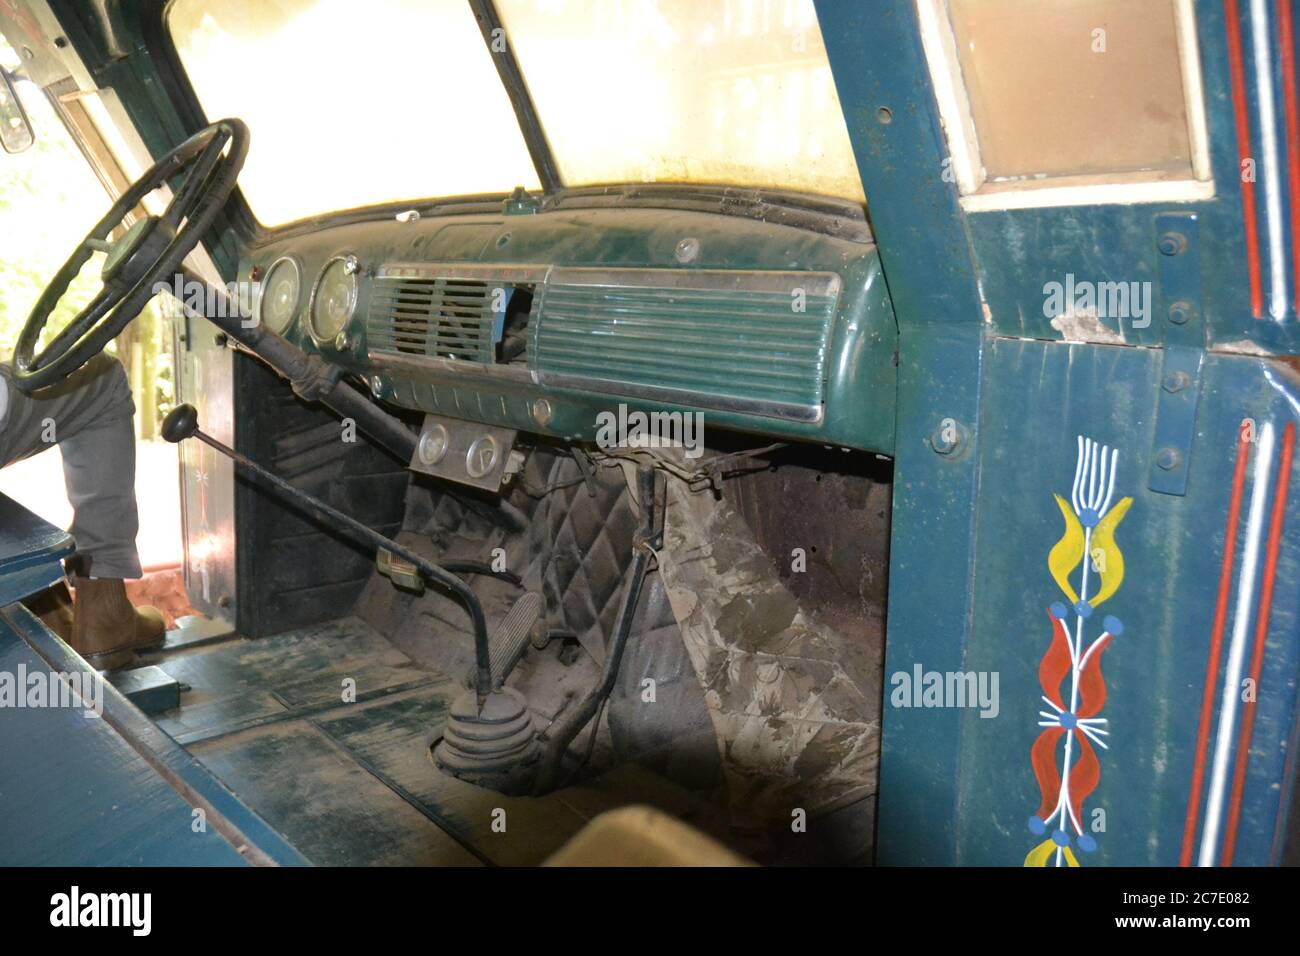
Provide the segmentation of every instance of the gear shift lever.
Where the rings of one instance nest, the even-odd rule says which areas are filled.
[[[195,437],[253,473],[256,477],[277,489],[311,514],[342,526],[358,539],[377,549],[385,549],[412,564],[429,581],[441,585],[455,594],[469,613],[473,624],[476,664],[475,687],[480,707],[491,690],[491,672],[489,642],[485,617],[479,599],[462,579],[447,569],[433,563],[300,489],[200,430],[197,411],[193,405],[187,403],[176,406],[164,419],[160,430],[164,439],[172,443]]]

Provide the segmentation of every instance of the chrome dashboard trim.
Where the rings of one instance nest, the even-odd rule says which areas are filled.
[[[488,366],[468,361],[386,353],[374,353],[369,356],[370,364],[379,369],[402,373],[413,373],[421,377],[443,374],[457,377],[468,386],[478,381],[488,386],[503,383],[595,392],[615,399],[620,398],[677,405],[707,411],[718,411],[753,415],[758,417],[820,425],[824,417],[824,407],[738,399],[662,387],[629,385],[625,383],[534,372],[523,366]]]
[[[799,288],[809,297],[838,297],[842,284],[840,275],[828,272],[751,270],[644,268],[553,267],[547,277],[547,286],[572,285],[610,287],[675,289],[709,291],[731,291],[788,294]]]
[[[537,373],[538,384],[557,388],[583,390],[608,395],[613,398],[623,397],[646,402],[679,405],[702,410],[746,414],[758,417],[820,425],[824,415],[823,405],[812,406],[711,395],[665,387],[640,385],[582,377]]]
[[[392,262],[381,265],[376,273],[376,279],[451,279],[494,280],[506,283],[544,283],[551,268],[547,265],[533,264],[432,263],[428,262]]]

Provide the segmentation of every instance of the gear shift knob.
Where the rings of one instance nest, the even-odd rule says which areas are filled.
[[[193,436],[198,430],[198,416],[196,408],[192,404],[184,403],[172,409],[165,417],[161,426],[162,437],[168,442],[176,443]]]

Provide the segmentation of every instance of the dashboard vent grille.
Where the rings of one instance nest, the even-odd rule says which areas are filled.
[[[636,395],[653,390],[657,397],[699,407],[755,411],[779,417],[806,419],[820,416],[830,335],[840,289],[839,277],[831,273],[554,269],[546,284],[533,332],[532,365],[545,381],[570,380],[628,386],[618,390]]]
[[[477,279],[441,277],[433,278],[392,277],[381,275],[375,279],[367,317],[367,341],[369,351],[414,355],[488,363],[492,362],[496,298],[493,293],[502,286]]]

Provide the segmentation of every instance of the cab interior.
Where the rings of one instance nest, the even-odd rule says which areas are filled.
[[[862,863],[873,859],[892,488],[898,331],[812,2],[624,5],[380,0],[357,9],[333,0],[11,3],[1,24],[27,82],[48,97],[118,201],[99,250],[124,260],[127,312],[157,282],[174,331],[175,403],[194,415],[178,425],[185,595],[191,607],[162,648],[107,676],[170,740],[312,864],[542,864],[603,811],[645,805],[698,830],[743,861]],[[32,375],[54,375],[58,335],[36,336]],[[279,486],[221,448],[281,479]]]

